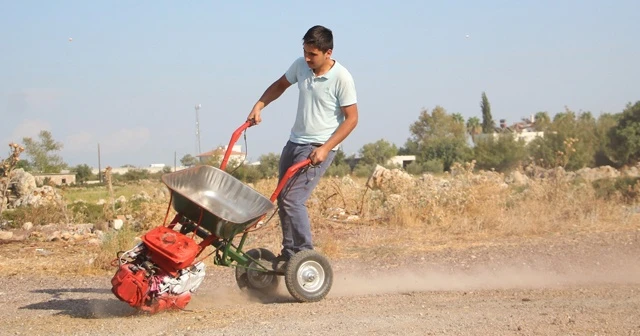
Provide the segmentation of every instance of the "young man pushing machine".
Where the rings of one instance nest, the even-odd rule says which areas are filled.
[[[274,268],[282,272],[287,261],[297,252],[313,249],[310,221],[305,203],[334,158],[336,150],[357,125],[358,119],[357,97],[354,81],[349,71],[332,57],[333,45],[333,35],[330,29],[318,25],[309,29],[303,37],[303,46],[304,56],[296,59],[283,76],[270,85],[256,103],[248,116],[248,120],[252,120],[258,125],[261,121],[261,111],[270,103],[278,98],[293,84],[297,84],[299,91],[297,114],[288,140],[282,151],[279,166],[279,179],[283,177],[289,167],[309,158],[313,164],[306,173],[291,178],[278,197],[278,205],[283,237],[281,254],[274,261]]]

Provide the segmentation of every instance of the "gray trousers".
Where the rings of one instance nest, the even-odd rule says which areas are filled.
[[[311,227],[307,209],[306,202],[322,176],[335,157],[335,151],[330,151],[326,159],[318,166],[312,166],[306,170],[300,170],[298,174],[293,175],[283,188],[278,197],[278,205],[283,237],[281,254],[286,257],[290,257],[299,251],[313,249]],[[279,167],[279,179],[282,179],[288,168],[292,165],[308,158],[311,153],[316,147],[306,144],[298,144],[288,141],[282,152]]]

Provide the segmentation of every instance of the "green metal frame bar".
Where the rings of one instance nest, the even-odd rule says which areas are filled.
[[[214,264],[216,265],[230,267],[241,267],[254,270],[267,272],[271,271],[259,263],[253,258],[247,254],[242,249],[248,236],[248,232],[244,232],[237,246],[232,243],[233,239],[227,239],[223,240],[224,247],[216,252],[216,257],[214,257]],[[248,267],[252,260],[260,268]],[[222,252],[221,257],[218,253]]]

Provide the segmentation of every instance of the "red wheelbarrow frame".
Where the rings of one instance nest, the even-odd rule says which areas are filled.
[[[231,239],[223,239],[211,233],[202,240],[199,244],[199,250],[195,257],[197,258],[209,244],[216,247],[214,262],[216,265],[231,266],[234,261],[237,262],[237,266],[246,267],[253,259],[245,253],[242,250],[248,234],[267,214],[264,214],[253,223],[237,234],[243,233],[241,239],[238,245],[233,244]],[[311,165],[311,159],[306,159],[291,166],[286,172],[273,193],[270,198],[271,202],[276,202],[279,195],[286,184],[292,177],[302,169]],[[225,171],[232,151],[233,147],[243,132],[250,127],[257,125],[252,121],[247,121],[236,129],[232,135],[220,166],[220,170]],[[167,228],[172,229],[177,223],[186,224],[180,222],[183,217],[179,212],[169,224]],[[193,239],[200,227],[202,216],[200,216],[200,221],[196,222],[193,230],[189,229],[193,234]],[[165,224],[172,204],[170,199],[165,220]],[[264,272],[267,269],[259,269]]]
[[[287,171],[280,182],[272,195],[270,199],[273,203],[276,201],[279,194],[283,188],[290,178],[298,172],[302,168],[311,164],[311,159],[307,159],[291,166]],[[226,151],[220,166],[220,169],[224,171],[225,170],[233,147],[243,132],[250,127],[256,124],[252,121],[247,121],[238,128],[233,133]]]

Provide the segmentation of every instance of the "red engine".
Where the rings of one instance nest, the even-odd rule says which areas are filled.
[[[200,249],[199,245],[192,239],[181,233],[166,227],[162,226],[153,229],[142,237],[143,242],[118,256],[119,269],[111,280],[113,294],[121,300],[128,303],[132,307],[153,313],[169,309],[184,309],[191,299],[191,293],[197,290],[205,276],[205,266],[203,262],[193,263]]]

